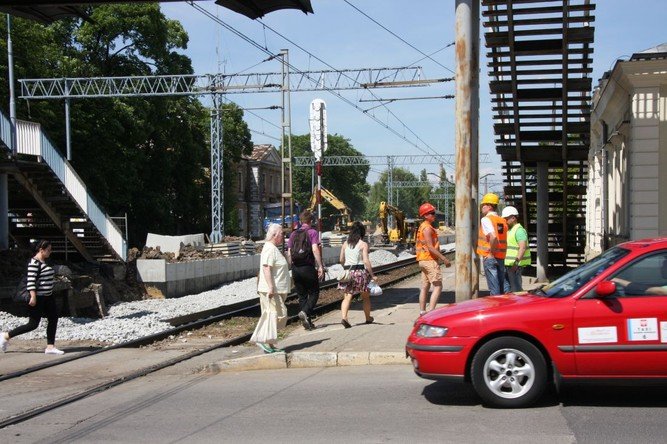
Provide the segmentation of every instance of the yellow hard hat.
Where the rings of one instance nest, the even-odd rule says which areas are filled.
[[[499,196],[494,193],[488,193],[483,196],[481,203],[482,205],[485,204],[498,205],[499,203]]]

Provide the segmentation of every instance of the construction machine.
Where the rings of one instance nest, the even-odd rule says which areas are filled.
[[[335,222],[334,231],[342,233],[348,233],[352,223],[351,214],[351,210],[344,202],[339,199],[330,191],[322,186],[321,191],[321,195],[322,199],[328,202],[332,206],[340,212]],[[309,211],[314,212],[317,206],[317,195],[315,191],[310,199]]]
[[[383,238],[383,243],[388,243],[394,246],[401,246],[410,249],[414,247],[417,229],[421,220],[419,219],[406,218],[404,212],[398,208],[381,201],[379,208],[379,216]],[[393,216],[395,220],[395,228],[388,229],[387,223],[389,214]]]

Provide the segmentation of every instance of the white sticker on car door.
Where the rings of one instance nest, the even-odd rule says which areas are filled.
[[[614,326],[601,326],[599,327],[586,327],[578,328],[578,339],[580,344],[607,343],[614,343],[618,342],[617,333],[617,328]]]
[[[667,322],[662,322],[661,320],[660,324],[661,340],[662,343],[667,343]]]
[[[658,340],[658,327],[657,318],[635,318],[627,320],[628,340],[631,341],[653,341]]]

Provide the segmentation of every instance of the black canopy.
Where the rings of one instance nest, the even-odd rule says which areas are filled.
[[[76,17],[87,18],[81,6],[96,5],[112,3],[134,3],[130,0],[72,0],[56,1],[34,0],[0,0],[0,11],[16,16],[35,20],[47,24],[66,17]],[[250,18],[255,19],[271,12],[282,9],[298,9],[306,13],[313,13],[312,7],[309,0],[217,0],[216,3],[231,10],[244,15]],[[133,2],[146,2],[150,0],[136,0]],[[162,2],[179,0],[156,0]]]

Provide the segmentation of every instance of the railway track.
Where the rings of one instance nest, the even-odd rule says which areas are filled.
[[[190,314],[167,320],[175,327],[159,333],[99,349],[65,357],[57,360],[1,375],[0,381],[7,381],[72,362],[117,349],[145,346],[188,331],[198,329],[217,322],[237,316],[246,316],[259,312],[259,303],[255,299],[248,301],[201,312]],[[0,420],[0,428],[11,426],[116,386],[218,349],[242,344],[250,340],[251,334],[247,333],[216,344],[186,353],[180,356],[157,363],[120,376],[47,404],[27,410]],[[418,273],[414,257],[382,266],[374,267],[375,275],[389,277],[382,280],[382,287],[389,287]],[[319,305],[314,310],[319,315],[337,309],[340,305],[340,299]],[[321,284],[321,290],[336,288],[337,280],[329,280]],[[293,315],[288,318],[288,324],[299,322],[297,315]],[[404,269],[406,273],[395,273],[394,277],[386,275]],[[296,299],[296,294],[292,293],[288,297],[288,301]],[[453,251],[446,254],[453,255]]]

